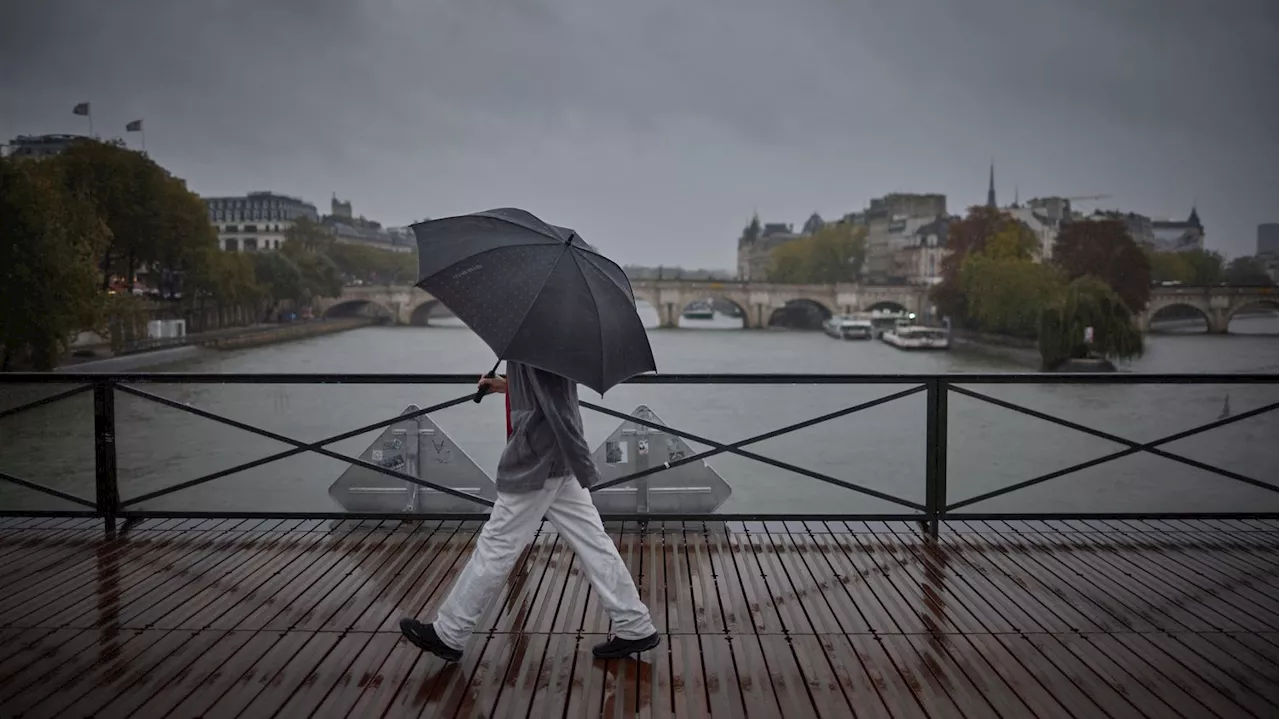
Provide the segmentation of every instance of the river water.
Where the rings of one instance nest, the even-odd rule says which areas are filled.
[[[816,332],[726,330],[735,320],[725,317],[677,330],[650,332],[659,370],[665,373],[853,373],[1026,372],[1025,368],[1004,361],[959,353],[908,353],[877,342],[839,342]],[[238,352],[199,351],[174,362],[143,357],[131,370],[221,373],[480,373],[492,366],[492,354],[471,332],[447,321],[431,327],[376,327]],[[1142,452],[965,508],[969,511],[1118,512],[1276,510],[1277,494]],[[1277,385],[1152,385],[1143,386],[993,385],[968,388],[1135,441],[1148,441],[1277,402]],[[918,503],[925,498],[925,405],[922,393],[749,447],[760,454]],[[949,398],[947,499],[953,503],[1125,448],[1120,445],[954,393]],[[307,442],[390,417],[411,403],[424,407],[468,392],[463,386],[147,385],[146,390]],[[584,390],[583,397],[625,413],[644,403],[669,425],[726,443],[905,389],[910,385],[818,386],[717,386],[621,386],[601,399]],[[285,449],[286,445],[117,392],[118,470],[125,499]],[[0,471],[86,497],[93,497],[92,400],[82,395],[0,420]],[[150,501],[135,508],[161,510],[339,510],[326,491],[347,465],[321,456],[301,455]],[[1151,335],[1146,355],[1122,369],[1148,373],[1277,372],[1277,319],[1266,316],[1236,319],[1228,336],[1187,333]],[[709,462],[734,490],[721,512],[814,513],[903,511],[896,505],[737,456],[719,455]],[[1160,447],[1171,452],[1276,485],[1278,416],[1272,412]],[[493,398],[478,406],[467,402],[432,417],[487,473],[493,473],[504,439],[502,403]],[[69,504],[0,482],[0,508],[63,508]],[[0,386],[0,410],[67,387]],[[585,411],[588,441],[595,447],[619,424],[616,419]],[[373,433],[331,446],[354,457],[377,437]]]

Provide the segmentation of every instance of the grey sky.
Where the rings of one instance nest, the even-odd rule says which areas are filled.
[[[944,192],[954,213],[985,198],[988,161],[994,157],[1002,203],[1019,187],[1022,196],[1112,194],[1105,206],[1182,219],[1196,202],[1212,247],[1229,255],[1252,253],[1256,224],[1277,218],[1277,3],[1260,0],[965,0],[645,0],[470,0],[464,3],[411,0],[11,0],[0,23],[0,135],[85,131],[84,119],[69,113],[75,102],[92,101],[98,134],[122,134],[125,122],[144,117],[150,153],[204,195],[267,189],[303,196],[325,210],[332,191],[352,200],[358,213],[391,224],[514,204],[570,227],[622,263],[733,267],[736,236],[755,208],[764,220],[801,223],[812,210],[830,218],[863,207],[869,198],[893,191]]]

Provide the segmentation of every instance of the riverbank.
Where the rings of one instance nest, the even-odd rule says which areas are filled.
[[[368,326],[374,322],[369,318],[358,318],[320,319],[278,324],[259,324],[192,334],[178,338],[154,340],[154,344],[137,347],[114,354],[106,343],[88,348],[82,347],[60,364],[60,368],[83,368],[89,365],[97,366],[135,357],[177,359],[205,349],[226,350],[254,348],[277,343],[331,334]]]
[[[975,332],[957,329],[952,329],[950,334],[951,346],[954,351],[1008,360],[1036,371],[1041,370],[1041,358],[1037,342],[1033,340]]]

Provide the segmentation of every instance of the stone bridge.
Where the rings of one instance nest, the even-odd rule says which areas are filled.
[[[1138,318],[1140,327],[1143,332],[1149,331],[1152,322],[1162,311],[1177,307],[1188,307],[1196,310],[1206,319],[1209,333],[1226,334],[1232,317],[1242,310],[1250,308],[1277,308],[1277,287],[1177,286],[1159,286],[1152,289],[1147,308]]]
[[[736,305],[742,312],[744,328],[767,327],[773,311],[794,302],[811,303],[821,308],[825,314],[846,314],[883,307],[906,310],[923,315],[928,308],[927,288],[912,286],[815,285],[780,285],[759,283],[676,280],[633,280],[633,291],[638,301],[645,301],[657,310],[661,327],[676,327],[684,308],[700,300],[721,299]],[[387,317],[395,324],[426,325],[438,302],[426,292],[411,286],[371,286],[348,286],[338,298],[323,298],[315,304],[319,315],[332,317],[363,314]]]
[[[741,309],[746,328],[766,328],[774,311],[797,301],[819,306],[825,315],[846,314],[878,308],[892,308],[924,315],[929,308],[928,287],[903,285],[879,286],[852,284],[822,285],[791,285],[728,281],[656,280],[634,280],[632,286],[636,299],[648,302],[657,312],[661,327],[676,327],[681,314],[687,306],[700,300],[717,299],[728,301]]]

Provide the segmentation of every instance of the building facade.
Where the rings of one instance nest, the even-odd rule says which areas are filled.
[[[1257,226],[1256,251],[1256,256],[1263,264],[1272,281],[1276,283],[1278,275],[1278,260],[1280,260],[1280,248],[1278,248],[1278,238],[1280,238],[1280,226],[1276,223],[1264,223]]]
[[[57,155],[71,145],[77,142],[92,140],[87,136],[71,134],[47,134],[45,135],[29,136],[25,135],[14,137],[8,144],[7,156],[15,158],[30,158],[37,159]]]
[[[863,215],[866,229],[866,257],[863,270],[864,281],[876,284],[908,283],[910,277],[916,275],[917,253],[912,249],[918,245],[917,232],[923,227],[947,216],[946,195],[936,194],[894,193],[870,200],[869,207]]]
[[[301,217],[316,222],[319,217],[315,206],[300,199],[267,191],[260,191],[240,196],[204,198],[209,214],[209,220],[217,230],[220,249],[231,252],[250,252],[279,249],[285,238],[285,234]]]
[[[763,226],[758,237],[753,238],[744,236],[739,242],[738,255],[738,275],[740,280],[761,282],[766,281],[772,262],[772,254],[775,249],[802,236],[794,232],[791,224],[781,223],[768,223]]]
[[[392,232],[377,222],[353,215],[352,202],[339,200],[335,195],[331,200],[331,213],[323,218],[320,222],[330,230],[337,242],[371,247],[387,251],[407,253],[412,251],[417,246],[411,230],[407,234],[402,231]]]

